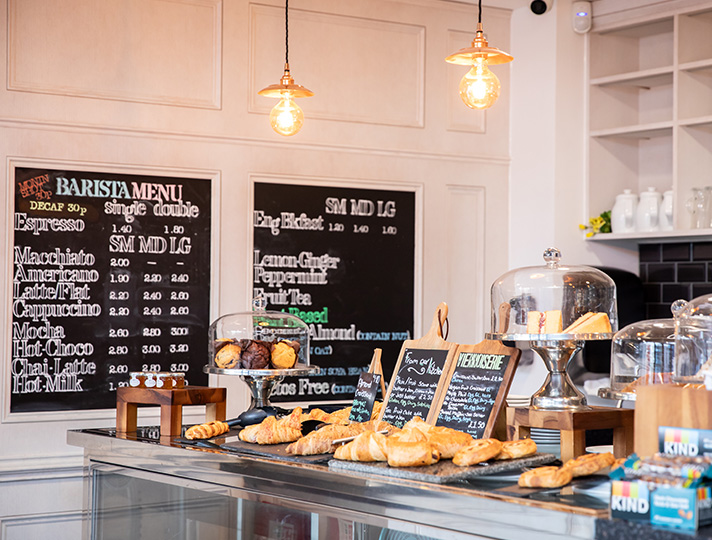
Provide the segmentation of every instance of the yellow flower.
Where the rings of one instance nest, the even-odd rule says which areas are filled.
[[[586,232],[586,237],[588,238],[593,237],[595,233],[593,232],[588,232],[587,234]]]
[[[581,224],[579,224],[579,229],[581,230],[585,230],[588,228],[585,225]]]

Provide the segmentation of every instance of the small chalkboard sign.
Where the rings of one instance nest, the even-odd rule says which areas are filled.
[[[368,372],[362,372],[359,378],[356,389],[349,419],[352,422],[365,422],[370,420],[379,386],[381,379],[381,375]]]
[[[435,408],[436,425],[443,426],[466,432],[478,439],[491,437],[498,414],[509,390],[512,378],[521,353],[520,349],[505,347],[501,342],[487,340],[475,345],[462,345],[457,349],[456,359],[452,364],[451,370],[444,382],[445,391],[441,392],[441,401]]]
[[[408,340],[404,342],[393,375],[380,419],[400,428],[409,420],[416,416],[432,422],[432,405],[438,402],[442,386],[441,382],[449,372],[457,344],[446,342],[442,337],[442,325],[447,316],[447,304],[441,303],[438,307],[430,331],[420,340]]]

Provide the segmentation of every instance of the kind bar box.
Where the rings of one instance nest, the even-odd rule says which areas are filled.
[[[712,489],[709,484],[712,473],[709,459],[699,457],[693,458],[657,454],[648,458],[641,459],[634,455],[627,459],[623,465],[611,472],[611,517],[649,523],[653,525],[695,530],[700,526],[712,522]]]
[[[703,456],[712,457],[712,430],[707,430],[661,426],[658,428],[659,452],[668,455],[693,456]]]

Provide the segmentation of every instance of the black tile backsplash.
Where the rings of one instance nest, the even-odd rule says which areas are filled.
[[[689,300],[707,294],[712,294],[712,242],[658,244],[643,244],[639,246],[639,274],[644,286],[647,319],[672,317],[670,306],[677,299]]]

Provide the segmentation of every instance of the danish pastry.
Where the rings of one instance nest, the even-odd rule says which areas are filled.
[[[571,482],[573,477],[570,470],[563,467],[548,466],[544,466],[527,471],[521,474],[518,481],[519,487],[538,488],[554,488],[563,486]]]
[[[190,440],[199,439],[206,439],[228,432],[230,428],[227,423],[219,421],[210,422],[192,426],[185,431],[185,438]]]
[[[531,439],[526,438],[514,441],[506,441],[502,443],[502,448],[500,454],[496,456],[497,460],[513,459],[525,457],[535,454],[537,450],[537,444]]]
[[[469,466],[484,462],[495,457],[501,452],[502,444],[499,440],[490,438],[491,439],[478,439],[474,440],[467,445],[458,450],[454,455],[452,460],[455,465],[462,466]]]
[[[239,438],[246,442],[261,444],[276,444],[296,441],[302,436],[301,429],[301,421],[302,409],[297,406],[289,415],[279,419],[274,416],[267,416],[261,423],[245,427],[239,434]]]
[[[441,459],[448,459],[453,458],[456,453],[473,442],[472,436],[466,433],[453,429],[445,427],[435,426],[428,432],[428,440],[440,453]]]
[[[608,452],[606,453],[600,453],[584,454],[566,462],[562,467],[571,471],[573,477],[585,476],[593,474],[601,470],[614,464],[616,460],[612,453]]]

